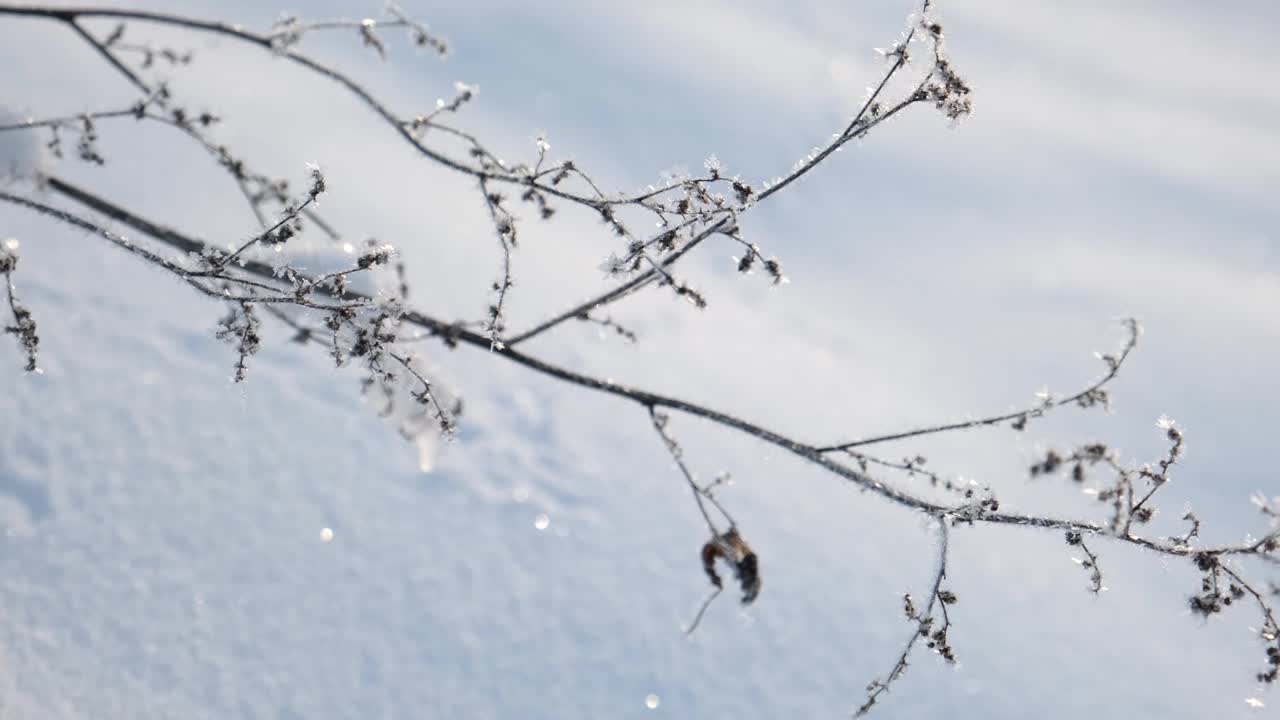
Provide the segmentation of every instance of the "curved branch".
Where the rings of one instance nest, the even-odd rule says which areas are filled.
[[[570,384],[623,398],[645,407],[660,407],[682,412],[746,434],[784,450],[894,504],[943,518],[954,518],[964,522],[987,523],[1031,528],[1088,532],[1171,556],[1186,557],[1201,554],[1255,556],[1276,562],[1268,552],[1263,552],[1253,543],[1192,548],[1184,544],[1141,536],[1109,534],[1105,526],[1096,522],[1019,513],[976,511],[972,504],[948,505],[938,503],[897,488],[833,459],[820,448],[786,436],[761,425],[703,405],[580,373],[508,347],[493,348],[489,336],[414,310],[405,311],[403,321],[423,329],[452,346],[467,345]],[[50,189],[94,203],[93,208],[162,242],[187,251],[205,247],[204,243],[147,220],[57,178],[48,178]],[[66,211],[0,190],[0,201],[11,202],[100,235],[170,272],[185,278],[188,271],[91,222]],[[269,282],[282,282],[268,265],[248,261],[243,267],[227,268],[257,276]],[[344,302],[369,302],[369,296],[349,290],[338,291],[323,285],[315,291]],[[209,290],[197,285],[207,295]]]
[[[893,63],[846,127],[824,148],[804,161],[788,175],[758,194],[735,178],[726,178],[713,171],[710,177],[673,181],[657,189],[629,196],[605,197],[589,178],[569,162],[559,166],[550,182],[543,180],[553,169],[539,171],[546,152],[541,150],[536,168],[508,167],[481,146],[474,137],[428,121],[425,126],[444,129],[470,141],[475,164],[449,156],[424,144],[418,137],[419,121],[405,121],[347,74],[291,49],[278,34],[256,33],[228,23],[201,20],[170,13],[110,8],[16,6],[0,4],[0,14],[50,19],[66,23],[134,86],[150,93],[150,88],[103,43],[87,32],[78,22],[82,19],[109,19],[142,21],[224,36],[265,49],[340,85],[380,117],[420,154],[450,169],[470,175],[482,183],[489,181],[514,184],[596,210],[623,236],[631,236],[612,216],[612,207],[638,205],[657,213],[665,225],[664,208],[657,197],[669,192],[694,188],[705,195],[705,187],[715,184],[731,185],[738,194],[742,211],[774,195],[811,170],[852,139],[858,138],[910,105],[920,102],[942,100],[926,91],[926,87],[943,87],[932,81],[944,70],[940,47],[940,31],[928,31],[933,43],[934,64],[916,88],[886,111],[878,99],[891,80],[908,62],[907,48],[923,25],[914,21],[905,39],[898,43]],[[678,252],[659,262],[642,253],[651,268],[623,286],[559,314],[511,340],[516,344],[603,304],[617,300],[660,277],[676,286],[677,292],[701,304],[699,295],[686,286],[677,285],[666,270],[685,253]],[[584,178],[595,194],[579,194],[559,188],[559,180],[572,173]],[[360,28],[368,43],[372,26],[361,22]],[[921,18],[930,9],[931,0],[923,0]],[[399,12],[391,11],[397,20],[390,24],[408,22]],[[701,236],[687,243],[685,252],[705,238]],[[349,23],[337,23],[341,27],[356,27]],[[493,333],[493,343],[503,342]],[[730,209],[720,200],[721,209]]]
[[[1086,407],[1106,403],[1107,397],[1104,387],[1114,379],[1136,345],[1141,330],[1135,318],[1128,318],[1124,322],[1129,334],[1118,355],[1101,355],[1109,370],[1099,379],[1082,390],[1070,396],[1056,399],[1046,398],[1040,405],[1024,410],[989,416],[973,420],[928,426],[900,432],[875,436],[859,440],[817,448],[821,452],[846,451],[858,447],[957,430],[991,426],[1006,422],[1014,422],[1019,430],[1028,418],[1041,416],[1047,411],[1060,406],[1071,404],[1079,404]]]
[[[651,268],[623,284],[557,315],[524,332],[506,341],[506,345],[513,346],[539,335],[564,322],[621,299],[642,288],[660,277],[660,268]],[[728,216],[696,234],[680,249],[666,257],[659,265],[663,268],[668,268],[706,239],[717,233],[724,232],[728,226],[732,225],[733,216]]]

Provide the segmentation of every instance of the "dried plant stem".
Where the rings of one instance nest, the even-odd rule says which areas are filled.
[[[885,678],[873,680],[868,687],[868,695],[865,701],[855,712],[855,717],[861,717],[867,714],[878,701],[881,695],[888,691],[893,683],[904,674],[908,666],[908,658],[920,639],[928,635],[928,628],[932,621],[934,606],[939,604],[946,615],[945,603],[939,601],[942,581],[946,578],[949,543],[949,532],[945,519],[938,517],[938,557],[929,595],[924,612],[912,618],[916,624]],[[946,626],[950,625],[949,616],[944,618]]]
[[[632,387],[607,379],[596,378],[542,360],[509,347],[492,349],[493,355],[570,384],[626,399],[646,408],[664,408],[695,416],[748,435],[793,454],[889,502],[935,516],[948,517],[969,506],[954,506],[938,503],[897,488],[832,458],[824,449],[791,438],[747,420],[693,402]],[[1021,513],[987,512],[972,518],[976,522],[1030,528],[1097,534],[1170,556],[1185,557],[1204,552],[1228,555],[1261,555],[1253,543],[1195,548],[1164,539],[1132,535],[1118,536],[1107,533],[1104,525],[1091,521]],[[162,227],[61,179],[49,178],[49,188],[84,201],[111,218],[186,252],[204,250],[205,244],[171,229]],[[176,275],[185,276],[188,271],[85,219],[46,204],[0,190],[0,201],[15,203],[96,234]],[[454,344],[491,350],[491,338],[415,310],[407,310],[402,320]],[[250,261],[235,270],[279,283],[270,266]],[[350,290],[333,299],[350,302],[367,302],[370,298]],[[318,293],[331,294],[330,288],[318,288]],[[214,294],[199,286],[207,294]]]

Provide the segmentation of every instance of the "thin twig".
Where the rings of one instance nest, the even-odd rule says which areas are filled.
[[[683,457],[683,451],[678,443],[669,433],[666,428],[669,416],[657,412],[652,404],[647,408],[653,427],[663,441],[664,445],[684,477],[692,493],[700,513],[713,537],[719,536],[720,532],[707,511],[703,501],[704,495],[702,489],[696,482],[691,472],[685,463]]]
[[[659,277],[657,270],[650,269],[620,286],[573,307],[506,341],[508,347],[514,346],[545,332],[566,321],[579,317],[582,313],[594,310],[616,301],[638,290]],[[682,248],[668,256],[661,262],[664,267],[671,267],[681,258],[707,238],[717,233],[723,232],[732,222],[732,217],[726,217],[694,235]]]
[[[901,432],[881,435],[844,443],[819,447],[818,452],[836,452],[869,445],[952,431],[991,426],[1011,421],[1024,423],[1027,418],[1040,416],[1050,409],[1069,404],[1093,405],[1105,401],[1104,387],[1114,379],[1136,345],[1140,332],[1136,320],[1126,319],[1124,323],[1128,333],[1125,343],[1117,355],[1104,355],[1103,358],[1107,365],[1107,372],[1099,379],[1082,390],[1070,396],[1058,399],[1047,398],[1040,404],[1032,408],[960,422],[927,426]]]
[[[909,617],[916,625],[893,664],[885,679],[875,679],[868,686],[868,697],[855,712],[855,717],[865,716],[878,701],[880,696],[889,690],[892,684],[904,674],[908,666],[908,658],[918,641],[928,635],[933,619],[933,607],[940,602],[941,583],[946,576],[949,534],[945,518],[938,516],[937,521],[939,543],[937,565],[933,577],[928,601],[923,613]],[[949,625],[949,617],[944,620]]]
[[[683,632],[687,635],[691,635],[698,627],[704,615],[712,603],[723,591],[723,587],[715,587],[708,595],[702,603],[690,624]]]

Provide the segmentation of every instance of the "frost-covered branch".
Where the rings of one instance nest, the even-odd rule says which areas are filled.
[[[14,324],[4,326],[5,333],[14,335],[26,358],[25,371],[30,372],[37,371],[39,338],[37,334],[36,324],[29,309],[20,303],[16,295],[12,275],[17,266],[18,258],[17,252],[18,242],[13,238],[0,243],[0,274],[4,280],[7,303]]]
[[[605,266],[618,277],[633,275],[622,288],[558,314],[511,339],[500,337],[501,316],[511,278],[511,249],[514,244],[516,217],[488,202],[502,245],[503,276],[496,284],[497,299],[486,312],[493,344],[521,342],[655,281],[698,307],[706,306],[707,299],[691,285],[672,276],[671,265],[710,234],[725,234],[747,249],[738,264],[744,273],[761,264],[776,283],[784,279],[778,261],[738,235],[736,217],[813,169],[848,141],[862,136],[902,110],[917,103],[933,103],[954,120],[969,112],[968,86],[957,76],[942,51],[942,27],[929,16],[930,3],[926,1],[905,35],[887,54],[889,69],[846,127],[824,148],[804,159],[795,169],[760,192],[736,176],[725,175],[718,160],[708,160],[706,175],[674,178],[639,193],[605,193],[584,170],[571,161],[549,162],[547,140],[538,138],[536,159],[529,164],[503,162],[477,135],[441,122],[442,115],[454,115],[476,96],[476,88],[459,82],[453,100],[440,100],[430,113],[400,116],[350,76],[295,50],[308,30],[349,29],[359,32],[362,42],[385,56],[386,48],[376,31],[386,27],[408,27],[416,44],[444,51],[446,46],[425,28],[391,7],[388,20],[309,22],[289,15],[267,33],[256,33],[235,25],[184,17],[177,14],[103,8],[52,8],[0,5],[0,13],[57,20],[67,25],[134,86],[150,97],[158,92],[117,55],[126,22],[153,23],[224,36],[267,49],[309,71],[335,81],[376,114],[421,156],[456,171],[470,175],[481,184],[486,199],[500,197],[492,185],[515,185],[523,201],[535,204],[544,221],[555,215],[552,199],[567,202],[596,213],[610,230],[627,243],[624,253],[611,255]],[[914,45],[923,39],[932,63],[915,87],[887,105],[882,97],[893,78],[909,63]],[[621,214],[632,207],[657,218],[662,231],[644,240],[633,235]],[[264,193],[251,191],[238,160],[222,160],[237,178],[262,224],[266,224],[256,205]],[[108,18],[118,23],[110,35],[100,40],[83,26],[82,22]],[[462,141],[461,155],[428,140],[437,137]],[[182,129],[222,155],[230,154],[182,122]],[[168,100],[167,88],[162,87],[161,106]]]
[[[907,619],[915,625],[903,648],[894,661],[886,677],[873,679],[867,686],[867,698],[854,712],[855,717],[865,717],[878,702],[880,698],[908,669],[910,655],[920,640],[925,639],[927,646],[950,663],[956,663],[956,658],[947,638],[952,623],[946,606],[956,603],[958,598],[953,592],[942,588],[942,584],[947,576],[947,569],[950,535],[945,519],[937,518],[938,537],[938,557],[924,611],[917,610],[915,601],[909,593],[903,597],[903,610]],[[934,612],[935,607],[939,608],[943,620],[939,623]]]
[[[891,502],[951,522],[1053,530],[1092,535],[1141,547],[1165,556],[1195,559],[1202,557],[1254,557],[1277,563],[1277,542],[1250,541],[1232,545],[1194,547],[1181,540],[1114,533],[1113,524],[1035,514],[999,512],[989,504],[967,500],[958,504],[942,503],[897,487],[855,466],[844,464],[823,449],[791,438],[753,422],[680,398],[667,396],[569,370],[508,347],[493,348],[488,334],[470,330],[459,324],[440,320],[415,309],[396,308],[398,322],[417,326],[450,347],[478,347],[537,372],[583,388],[616,396],[636,403],[647,412],[660,408],[706,419],[725,428],[742,432],[805,460],[858,487]],[[186,270],[145,249],[82,218],[37,201],[0,191],[0,200],[18,204],[97,234],[181,277]],[[200,246],[200,242],[173,231],[150,224],[100,198],[94,198],[95,208],[118,221],[155,234],[151,237],[181,248]],[[349,289],[327,285],[313,286],[306,277],[295,277],[293,282],[313,287],[316,294],[359,308],[367,308],[373,299]],[[257,275],[265,281],[283,282],[268,265],[250,263],[226,267],[226,273]],[[376,336],[377,342],[392,343],[398,335],[388,332]],[[57,189],[72,187],[59,179],[50,184]],[[754,599],[759,586],[743,595]],[[82,190],[74,191],[81,197],[95,197]],[[717,536],[723,544],[726,532]]]
[[[1037,404],[1026,409],[957,422],[925,426],[899,432],[879,435],[819,448],[823,452],[845,451],[870,445],[960,430],[994,426],[1008,422],[1013,429],[1023,431],[1030,419],[1041,417],[1051,410],[1066,405],[1076,405],[1083,408],[1107,407],[1110,398],[1105,386],[1115,379],[1136,345],[1140,334],[1140,327],[1134,318],[1124,320],[1128,335],[1123,345],[1117,353],[1099,355],[1106,368],[1105,373],[1097,380],[1076,393],[1063,397],[1059,397],[1046,393],[1040,393]]]
[[[688,487],[710,534],[699,554],[712,589],[687,630],[692,633],[723,589],[726,564],[748,604],[762,592],[759,559],[731,515],[721,479],[699,485],[669,424],[675,415],[695,417],[778,448],[879,499],[925,514],[939,526],[938,561],[923,611],[908,594],[903,607],[914,631],[886,677],[872,682],[860,714],[872,708],[906,669],[909,655],[921,640],[946,660],[955,660],[948,638],[955,595],[945,588],[950,534],[969,524],[1060,532],[1083,553],[1094,593],[1104,589],[1094,545],[1113,541],[1193,564],[1203,575],[1202,589],[1189,602],[1206,617],[1250,596],[1263,618],[1262,637],[1272,669],[1257,677],[1274,682],[1280,658],[1275,617],[1267,591],[1238,564],[1244,557],[1280,565],[1280,528],[1232,545],[1197,546],[1202,521],[1188,511],[1189,531],[1181,538],[1141,535],[1185,446],[1181,427],[1160,421],[1171,448],[1154,466],[1127,467],[1101,442],[1064,453],[1050,452],[1031,469],[1035,478],[1071,468],[1071,477],[1112,507],[1104,520],[1003,510],[988,486],[951,479],[908,451],[901,460],[865,453],[866,446],[1006,423],[1015,429],[1062,407],[1101,407],[1140,337],[1137,321],[1125,321],[1126,341],[1117,353],[1100,356],[1106,368],[1101,378],[1069,396],[1043,395],[1028,409],[826,444],[792,437],[756,422],[686,399],[634,387],[544,360],[517,347],[569,321],[591,322],[631,340],[635,337],[601,310],[649,287],[662,287],[699,308],[709,302],[692,282],[677,276],[677,263],[711,238],[724,237],[737,247],[736,269],[745,274],[760,268],[775,285],[786,281],[779,262],[744,235],[742,221],[755,207],[810,174],[843,147],[915,105],[931,105],[953,122],[971,111],[970,88],[943,52],[943,34],[926,1],[902,38],[884,51],[887,68],[860,107],[832,138],[777,179],[754,185],[727,173],[714,155],[699,174],[673,176],[639,192],[611,192],[574,161],[556,159],[546,138],[539,137],[527,162],[507,162],[462,121],[479,94],[474,86],[458,82],[450,97],[421,112],[399,112],[343,71],[300,52],[302,41],[312,31],[346,32],[383,58],[390,52],[384,29],[407,29],[412,44],[443,54],[446,42],[393,8],[385,19],[316,22],[288,16],[264,32],[167,13],[101,8],[55,8],[0,4],[0,15],[61,22],[129,84],[132,97],[112,109],[1,125],[0,132],[48,132],[48,148],[60,159],[63,135],[75,136],[75,158],[94,164],[109,163],[98,137],[111,122],[140,121],[175,130],[199,146],[237,184],[257,225],[234,242],[215,245],[166,226],[53,174],[41,179],[49,191],[96,214],[90,217],[5,188],[0,200],[102,238],[228,309],[215,333],[235,349],[234,379],[250,375],[249,360],[266,339],[263,316],[280,321],[298,341],[319,348],[339,366],[359,365],[364,389],[409,439],[452,435],[461,409],[411,342],[437,339],[445,349],[470,348],[582,389],[614,396],[646,414]],[[292,240],[314,227],[335,241],[343,234],[316,213],[314,203],[326,186],[319,168],[309,167],[303,192],[292,193],[288,182],[251,168],[241,155],[215,140],[217,116],[177,101],[168,85],[150,81],[147,72],[157,57],[181,65],[192,57],[123,40],[127,24],[159,24],[247,43],[332,82],[372,113],[411,152],[477,187],[500,247],[500,275],[483,317],[451,322],[409,303],[405,272],[392,245],[372,240],[349,244],[350,265],[312,274],[290,264]],[[593,216],[615,247],[602,266],[619,284],[510,336],[504,322],[513,282],[519,222],[518,202],[543,222],[555,222],[566,208]],[[0,248],[12,326],[34,370],[38,340],[30,314],[17,300],[11,278],[17,254]],[[386,272],[394,265],[400,292],[371,292],[353,287],[352,278]],[[1114,484],[1086,483],[1086,469],[1114,473]],[[108,36],[95,35],[85,24],[106,20],[118,23]],[[656,222],[656,231],[638,234],[636,222]],[[914,488],[902,478],[927,478],[928,488]],[[127,237],[120,225],[151,240]],[[722,530],[708,506],[728,523]]]

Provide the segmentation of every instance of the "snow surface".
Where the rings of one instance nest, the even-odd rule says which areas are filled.
[[[361,402],[357,378],[272,326],[243,386],[230,384],[232,351],[212,337],[220,310],[98,240],[4,206],[0,235],[22,240],[17,290],[40,324],[43,375],[25,375],[11,340],[0,347],[0,466],[0,718],[722,718],[845,717],[872,677],[883,676],[910,628],[900,617],[901,593],[926,590],[934,537],[923,518],[858,492],[762,445],[676,415],[671,424],[701,478],[730,469],[736,482],[723,494],[761,556],[765,590],[749,610],[722,596],[692,639],[681,632],[707,591],[696,556],[704,534],[684,487],[640,409],[549,381],[475,351],[422,346],[468,403],[459,437],[423,476],[415,453]],[[1185,502],[1205,519],[1207,541],[1234,541],[1266,527],[1246,501],[1255,489],[1274,495],[1275,358],[1280,350],[1275,212],[1257,193],[1280,165],[1274,128],[1239,119],[1275,116],[1249,77],[1277,69],[1265,42],[1240,42],[1258,23],[1219,22],[1196,4],[1114,28],[1062,10],[1071,33],[1054,33],[1041,11],[959,3],[947,8],[953,53],[979,88],[979,115],[953,133],[928,112],[888,127],[743,223],[796,281],[780,291],[732,274],[732,246],[713,247],[686,268],[713,304],[702,314],[655,292],[614,311],[643,338],[633,347],[569,326],[529,348],[578,369],[683,395],[821,442],[1024,404],[1045,384],[1065,391],[1101,370],[1089,354],[1118,342],[1117,316],[1138,314],[1149,330],[1109,415],[1069,411],[1023,435],[966,435],[920,446],[938,468],[994,483],[1005,506],[1091,518],[1102,512],[1065,483],[1025,480],[1025,465],[1046,444],[1106,438],[1140,461],[1163,452],[1154,419],[1166,412],[1187,426],[1190,449],[1153,530],[1174,534]],[[529,153],[540,131],[616,187],[642,187],[671,165],[697,166],[714,151],[730,171],[762,178],[783,170],[831,130],[875,70],[870,49],[897,35],[906,8],[701,2],[695,8],[434,3],[410,8],[454,41],[458,55],[442,66],[397,47],[385,66],[350,38],[317,38],[316,52],[341,59],[401,108],[427,108],[459,78],[483,88],[469,119],[514,154]],[[1266,717],[1251,679],[1263,658],[1241,610],[1204,624],[1185,609],[1198,581],[1192,568],[1105,543],[1098,547],[1110,590],[1095,599],[1059,535],[1009,528],[957,528],[952,544],[956,669],[923,652],[877,711],[881,717]],[[471,186],[405,155],[383,129],[334,90],[242,47],[158,31],[150,36],[197,49],[195,65],[169,75],[179,95],[227,113],[220,136],[295,179],[317,160],[331,182],[321,208],[343,228],[399,244],[411,266],[414,301],[445,316],[479,317],[498,255]],[[226,180],[180,140],[126,125],[102,127],[106,169],[60,164],[57,171],[176,226],[230,242],[253,229]],[[12,110],[43,115],[128,104],[130,91],[59,27],[0,19],[0,96]],[[552,228],[530,230],[518,255],[511,324],[516,327],[607,286],[594,268],[614,247],[593,218],[568,218]],[[1135,27],[1132,47],[1155,53],[1160,38],[1216,33],[1222,44],[1187,42],[1182,70],[1098,67],[1096,55]],[[189,11],[263,26],[276,8],[189,2]],[[1204,93],[1215,101],[1147,128],[1173,91]],[[1254,52],[1232,75],[1215,72],[1218,46]],[[304,8],[312,17],[377,11],[328,1]],[[776,61],[743,66],[763,47],[777,48]]]

